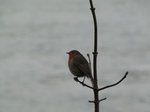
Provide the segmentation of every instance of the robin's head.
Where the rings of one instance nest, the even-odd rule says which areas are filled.
[[[81,53],[80,52],[76,50],[72,50],[72,51],[66,53],[69,54],[69,58],[72,58],[77,55]]]
[[[66,53],[69,55],[68,64],[69,66],[72,59],[73,58],[78,55],[80,54],[80,52],[76,50],[72,50],[72,51]]]
[[[72,55],[76,55],[80,54],[80,52],[76,50],[71,50],[73,51],[67,52],[67,54]]]

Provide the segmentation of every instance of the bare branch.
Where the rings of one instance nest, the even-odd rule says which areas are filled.
[[[97,102],[99,103],[104,100],[106,100],[106,98],[102,98],[104,99],[101,99]],[[94,101],[89,101],[89,103],[97,103]]]
[[[77,82],[78,82],[84,86],[88,87],[89,88],[94,90],[94,88],[88,85],[83,82],[82,82],[76,77],[73,79]]]
[[[106,86],[99,89],[97,90],[99,91],[103,90],[107,88],[112,87],[117,85],[125,79],[128,74],[128,71],[127,71],[124,76],[123,76],[121,80],[120,80],[116,83],[109,85]]]
[[[89,101],[89,103],[95,103],[95,101]]]
[[[104,99],[100,99],[99,102],[106,100],[106,98],[102,98]]]

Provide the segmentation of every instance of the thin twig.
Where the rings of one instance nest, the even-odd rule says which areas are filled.
[[[100,99],[98,102],[98,103],[104,100],[106,100],[106,98],[102,98],[104,99]],[[97,103],[94,101],[89,101],[89,103]]]
[[[100,99],[99,102],[101,102],[107,99],[108,98],[102,98],[104,99]]]
[[[95,103],[95,101],[89,101],[89,103]]]
[[[94,90],[94,88],[88,85],[83,82],[82,83],[79,79],[78,81],[78,78],[75,77],[74,79],[77,83],[78,82],[84,86],[85,86],[89,88]]]
[[[106,86],[99,89],[97,90],[99,91],[103,90],[107,88],[112,87],[117,85],[125,79],[128,74],[128,71],[127,71],[124,76],[123,76],[121,80],[120,80],[116,83],[109,85]]]

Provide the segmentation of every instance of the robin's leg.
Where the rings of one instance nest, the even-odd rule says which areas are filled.
[[[82,83],[84,83],[86,76],[84,76]]]
[[[78,81],[78,77],[74,77],[74,79],[77,83]]]

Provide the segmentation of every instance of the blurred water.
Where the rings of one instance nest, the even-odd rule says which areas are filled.
[[[93,44],[93,26],[91,13],[89,9],[89,5],[88,1],[78,0],[73,1],[67,0],[41,0],[1,0],[0,3],[0,112],[85,112],[85,111],[89,112],[93,111],[93,104],[89,104],[88,101],[93,99],[93,92],[73,81],[73,77],[70,73],[67,67],[67,58],[66,51],[70,51],[72,49],[77,49],[82,52],[85,57],[86,53],[90,53],[92,58]],[[150,76],[150,58],[150,46],[149,42],[150,28],[150,17],[149,13],[150,9],[150,4],[149,0],[94,0],[97,15],[99,31],[99,44],[98,49],[99,53],[98,58],[98,75],[100,87],[113,83],[119,80],[128,69],[130,75],[119,85],[113,88],[100,92],[100,98],[108,97],[106,101],[102,102],[100,108],[102,112],[149,112],[150,110],[149,106],[150,102],[150,84],[149,80]],[[88,80],[85,82],[89,83]]]

